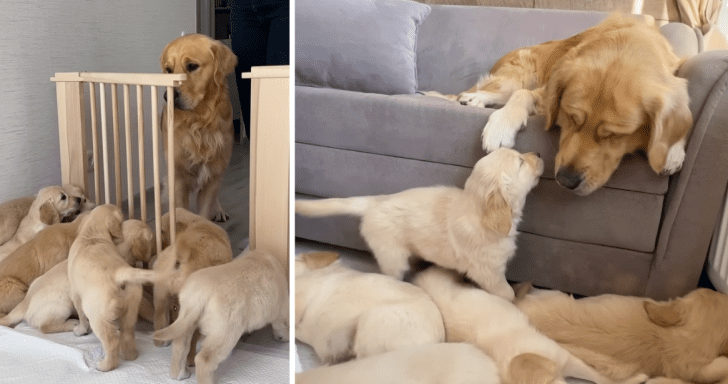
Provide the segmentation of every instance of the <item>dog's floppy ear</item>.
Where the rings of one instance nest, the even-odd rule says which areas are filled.
[[[107,229],[111,236],[113,243],[117,245],[123,242],[124,236],[122,226],[122,221],[118,219],[115,215],[109,215],[106,219],[106,223]]]
[[[565,89],[565,74],[566,76],[565,60],[561,60],[556,66],[557,69],[552,73],[545,88],[545,93],[543,99],[544,107],[544,111],[546,118],[545,130],[549,130],[556,122],[560,106],[562,96]]]
[[[653,170],[659,174],[663,172],[670,147],[686,135],[693,125],[693,118],[689,106],[689,98],[687,90],[687,83],[685,79],[676,78],[670,88],[657,87],[657,95],[651,98],[645,105],[645,109],[650,119],[649,123],[650,135],[647,151],[648,161]]]
[[[60,222],[60,216],[58,212],[49,200],[40,206],[39,211],[39,215],[40,221],[48,225],[56,224]]]
[[[512,214],[511,207],[507,200],[499,188],[496,188],[486,197],[484,209],[484,214],[482,220],[484,226],[494,231],[503,236],[507,236],[509,234],[512,224]]]
[[[664,327],[671,327],[681,325],[685,322],[684,316],[685,312],[684,304],[679,299],[665,303],[654,303],[647,301],[643,302],[643,306],[650,321],[659,326]]]
[[[214,77],[215,83],[218,85],[222,84],[225,80],[225,78],[228,74],[232,73],[237,64],[237,57],[226,45],[216,40],[212,44],[211,49],[213,54],[214,70],[215,68]]]

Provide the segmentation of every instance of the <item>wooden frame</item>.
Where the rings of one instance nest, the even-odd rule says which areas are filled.
[[[101,174],[104,180],[104,203],[116,205],[122,209],[122,183],[120,149],[119,118],[117,86],[123,84],[123,94],[126,148],[127,192],[129,218],[134,218],[133,154],[131,148],[131,121],[129,87],[135,84],[137,100],[138,157],[141,207],[139,219],[147,222],[144,144],[143,86],[151,86],[151,99],[152,121],[155,212],[157,251],[161,253],[161,218],[162,214],[159,160],[159,138],[158,87],[164,87],[167,92],[167,127],[174,127],[173,89],[186,80],[186,74],[100,73],[82,72],[57,73],[50,80],[56,83],[59,128],[60,160],[63,183],[75,184],[89,191],[88,176],[86,128],[86,104],[84,98],[84,83],[88,83],[89,87],[94,173],[94,190],[97,204],[101,204]],[[114,160],[115,203],[110,201],[110,182],[109,147],[107,132],[106,84],[110,84],[112,97],[112,125]],[[173,130],[168,128],[167,185],[174,186],[174,176]],[[96,97],[96,83],[99,88],[102,142],[101,149],[98,145]],[[170,238],[173,243],[176,236],[175,225],[170,225]],[[168,206],[175,207],[174,193],[169,193]],[[175,209],[170,209],[170,224],[176,221]],[[102,151],[103,169],[99,165],[99,151]]]

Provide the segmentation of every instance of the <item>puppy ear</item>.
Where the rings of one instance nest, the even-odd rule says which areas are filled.
[[[687,91],[687,83],[685,79],[675,78],[674,84],[667,90],[660,89],[656,96],[651,99],[645,107],[647,113],[650,119],[649,127],[650,131],[650,136],[647,148],[647,155],[650,165],[655,172],[659,174],[664,172],[668,152],[670,147],[685,137],[692,127],[693,119],[689,106],[689,97]]]
[[[512,208],[498,187],[486,197],[484,209],[485,211],[482,220],[483,224],[486,228],[490,229],[503,236],[507,236],[509,234],[512,224]]]
[[[561,100],[565,87],[566,82],[564,78],[566,70],[564,66],[565,61],[561,59],[561,62],[556,65],[557,70],[553,71],[549,79],[545,88],[545,93],[543,99],[543,106],[546,119],[545,130],[548,130],[555,125],[560,107]]]
[[[310,253],[302,254],[301,257],[305,262],[307,266],[311,269],[318,269],[326,267],[332,264],[339,259],[339,254],[334,252],[312,252]]]
[[[113,242],[117,245],[123,242],[124,236],[122,226],[122,221],[115,217],[109,216],[107,219],[107,228],[111,236]]]
[[[213,43],[211,48],[213,53],[213,59],[215,71],[214,75],[215,83],[218,85],[222,84],[225,80],[225,78],[228,74],[232,73],[236,66],[238,60],[236,55],[225,45],[219,41],[215,40]]]
[[[518,283],[513,286],[515,294],[514,304],[515,303],[516,303],[522,299],[529,293],[530,293],[533,288],[532,283],[530,282],[520,282],[522,283]]]
[[[643,306],[650,321],[659,326],[664,327],[671,327],[681,325],[685,323],[684,315],[685,309],[683,304],[679,299],[677,300],[665,303],[660,303],[656,304],[648,301],[643,302]]]
[[[60,222],[60,216],[58,212],[49,200],[40,206],[39,211],[40,221],[48,225],[56,224]]]

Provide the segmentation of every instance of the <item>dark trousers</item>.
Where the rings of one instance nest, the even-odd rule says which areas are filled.
[[[238,63],[235,72],[246,135],[250,138],[250,109],[251,81],[247,79],[241,79],[241,73],[249,72],[252,66],[275,65],[289,65],[289,0],[233,0],[229,2],[231,7],[231,37],[232,49],[238,58]]]

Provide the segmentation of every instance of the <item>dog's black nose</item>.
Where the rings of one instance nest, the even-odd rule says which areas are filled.
[[[556,175],[556,179],[559,184],[564,187],[572,190],[577,188],[581,183],[583,179],[580,173],[575,169],[571,165],[564,168],[560,168]]]
[[[82,200],[82,198],[80,197],[76,197],[75,200],[77,204],[81,204]]]
[[[541,157],[540,153],[536,152],[535,151],[535,155],[539,158],[541,158]]]
[[[163,97],[163,98],[166,103],[167,99],[167,93],[165,90]]]

